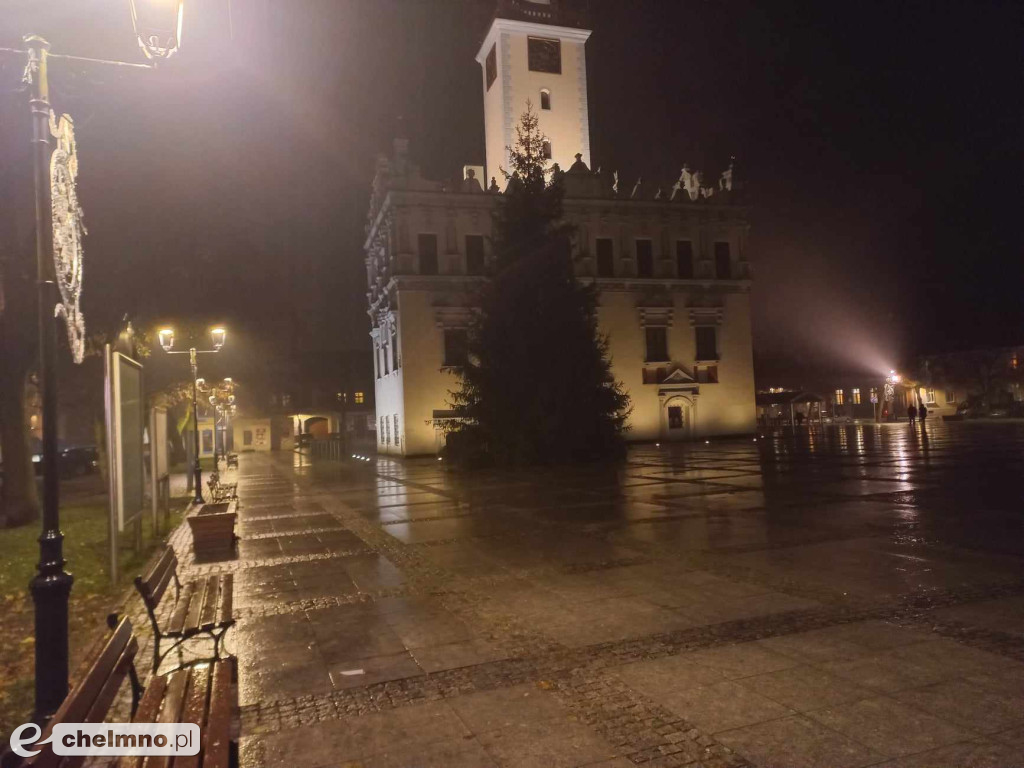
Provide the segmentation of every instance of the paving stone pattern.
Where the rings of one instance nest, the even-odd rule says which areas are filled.
[[[241,499],[239,555],[225,562],[195,562],[187,526],[172,535],[183,576],[233,572],[239,621],[226,642],[239,659],[241,757],[244,766],[697,766],[1024,765],[1024,523],[1017,480],[1024,469],[1024,424],[928,424],[924,429],[898,425],[838,427],[815,433],[632,449],[624,466],[460,473],[435,460],[313,461],[299,454],[242,455],[237,477]]]

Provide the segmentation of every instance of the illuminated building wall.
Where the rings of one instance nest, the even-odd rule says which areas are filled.
[[[552,137],[553,157],[564,173],[566,219],[576,225],[575,259],[578,278],[599,284],[599,329],[609,337],[613,373],[632,398],[630,440],[671,440],[754,432],[755,418],[746,209],[730,168],[710,184],[689,167],[667,184],[637,189],[588,167],[589,141],[583,49],[588,32],[577,27],[543,24],[548,4],[508,0],[511,19],[496,18],[481,49],[487,146],[487,176],[492,176],[528,96],[548,87],[552,110],[539,109],[541,130]],[[408,140],[397,139],[392,157],[378,158],[364,246],[374,354],[377,448],[382,453],[406,455],[435,454],[444,444],[436,421],[450,416],[449,392],[458,388],[456,356],[472,315],[471,298],[489,263],[491,212],[501,193],[484,191],[488,180],[467,179],[452,186],[424,179],[408,157]],[[531,70],[529,37],[560,42],[561,75]],[[550,49],[533,65],[552,70]],[[494,54],[491,73],[486,60],[493,46]]]

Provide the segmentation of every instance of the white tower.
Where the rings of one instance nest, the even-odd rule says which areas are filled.
[[[476,57],[482,68],[484,95],[486,154],[485,188],[494,176],[503,190],[505,183],[499,168],[507,166],[507,147],[513,146],[515,139],[514,127],[530,101],[539,117],[539,126],[550,142],[551,159],[565,171],[571,166],[579,152],[584,162],[590,163],[590,144],[585,49],[591,30],[572,25],[573,19],[559,8],[557,0],[503,0]]]

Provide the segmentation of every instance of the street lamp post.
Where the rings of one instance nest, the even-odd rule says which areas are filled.
[[[74,577],[64,569],[63,540],[59,516],[57,361],[57,329],[53,309],[58,303],[53,251],[50,169],[50,112],[47,64],[49,45],[43,38],[34,35],[24,38],[28,48],[28,70],[32,87],[30,106],[32,118],[33,166],[34,173],[39,357],[39,372],[42,406],[43,519],[39,542],[40,556],[36,574],[30,585],[35,611],[35,718],[39,723],[49,718],[57,710],[68,689],[69,656],[68,645],[68,603]]]
[[[224,441],[222,453],[225,457],[227,453],[227,435],[226,430],[228,422],[228,408],[234,409],[234,381],[229,376],[223,380],[221,384],[209,387],[199,387],[204,392],[210,392],[208,400],[214,411],[214,468],[219,470],[218,461],[218,442],[217,438],[218,422],[224,421],[225,429]]]
[[[162,348],[169,354],[189,354],[192,379],[192,404],[194,428],[194,462],[193,466],[194,504],[203,504],[200,456],[200,447],[198,409],[198,394],[201,380],[198,376],[197,355],[202,354],[213,354],[220,351],[226,341],[226,331],[220,327],[212,329],[211,334],[214,348],[210,350],[200,350],[193,347],[186,351],[173,351],[174,335],[173,329],[167,328],[161,329],[158,333],[159,340]]]
[[[60,514],[58,456],[57,317],[64,317],[76,363],[81,361],[85,328],[78,308],[81,286],[80,214],[75,197],[63,197],[74,184],[74,148],[71,121],[61,118],[55,135],[49,90],[48,65],[50,58],[71,63],[128,69],[150,69],[148,65],[51,54],[49,42],[37,34],[23,36],[25,50],[0,48],[0,55],[20,57],[26,62],[22,81],[30,86],[31,140],[33,148],[33,178],[35,209],[35,247],[37,287],[38,373],[42,404],[42,453],[43,491],[42,523],[37,571],[29,585],[34,604],[35,658],[35,690],[34,721],[42,725],[57,711],[68,690],[69,655],[68,646],[68,603],[74,579],[65,569]],[[138,39],[149,58],[165,58],[177,50],[180,39],[183,0],[158,2],[154,0],[130,0]],[[60,188],[62,207],[60,214],[61,243],[54,247],[54,188]],[[153,30],[167,29],[166,13],[174,12],[174,34],[154,34]],[[150,19],[144,40],[135,6],[143,7],[143,15]],[[64,151],[53,152],[53,138]],[[54,263],[55,250],[61,264]]]
[[[881,422],[882,413],[887,413],[890,420],[894,419],[895,397],[895,387],[901,382],[901,376],[891,369],[889,375],[885,378],[883,392],[882,403],[878,404],[876,422]]]

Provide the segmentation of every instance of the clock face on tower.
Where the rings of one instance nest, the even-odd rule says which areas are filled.
[[[528,37],[528,70],[556,74],[561,74],[561,49],[559,40],[542,38]]]

